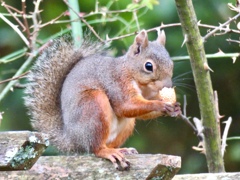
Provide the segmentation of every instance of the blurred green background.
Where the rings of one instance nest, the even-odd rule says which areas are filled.
[[[198,146],[198,140],[191,129],[184,123],[180,120],[173,118],[164,118],[166,117],[148,121],[137,121],[134,134],[128,140],[124,145],[128,147],[135,147],[141,153],[161,153],[182,156],[182,167],[179,173],[196,173],[207,172],[207,168],[205,156],[193,150],[192,146]],[[234,65],[231,58],[225,58],[209,59],[209,65],[214,71],[211,75],[214,90],[217,90],[219,98],[220,114],[225,116],[221,121],[225,121],[230,115],[233,119],[228,136],[240,136],[240,60],[239,56]],[[0,112],[4,112],[2,121],[0,127],[0,131],[23,130],[32,130],[29,121],[23,102],[23,88],[14,88],[0,103]],[[175,62],[174,79],[179,102],[183,104],[183,95],[187,96],[187,115],[193,117],[200,117],[196,91],[193,79],[189,60]],[[153,10],[142,9],[138,11],[140,27],[142,29],[148,29],[158,26],[162,23],[167,24],[175,23],[179,22],[174,0],[160,0],[158,5],[154,6]],[[201,23],[217,26],[236,14],[228,8],[227,3],[231,3],[235,4],[235,0],[229,0],[213,1],[207,0],[203,1],[193,0],[197,16]],[[95,29],[104,39],[107,33],[111,37],[132,32],[137,31],[136,24],[133,20],[132,13],[120,13],[118,18],[111,22],[104,22],[103,15],[97,15],[85,19],[93,22],[102,18],[102,23],[91,24]],[[24,44],[17,34],[0,18],[0,58],[1,58],[24,47]],[[224,35],[210,37],[205,44],[205,49],[207,54],[213,54],[221,50],[226,53],[240,52],[239,44],[226,42],[228,38],[239,40],[239,34],[229,33]],[[172,57],[187,55],[187,51],[185,46],[181,47],[183,41],[183,37],[181,27],[177,26],[164,29],[167,36],[167,40],[166,47]],[[236,171],[240,171],[240,140],[227,141],[228,144],[224,158],[226,171],[231,172]],[[67,9],[66,5],[61,1],[51,0],[41,2],[40,9],[44,10],[41,14],[42,21],[46,22],[56,17]],[[4,64],[0,64],[0,81],[12,77],[27,58],[28,57],[24,57],[10,63]],[[67,23],[65,24],[55,24],[47,26],[39,31],[39,39],[43,40],[58,32],[67,28],[71,25]],[[112,50],[117,55],[123,54],[131,44],[134,37],[130,37],[112,42]],[[81,12],[88,13],[95,10],[95,0],[90,0],[86,1],[79,1]],[[110,10],[117,10],[124,9],[131,1],[123,1],[111,1]],[[6,1],[11,5],[21,10],[21,1]],[[105,0],[100,0],[98,5],[100,9],[108,6],[110,2]],[[33,11],[34,6],[31,0],[26,0],[27,11]],[[209,28],[200,28],[202,36],[208,32]],[[153,32],[149,34],[149,39],[154,40],[157,34]],[[236,29],[236,25],[240,19],[230,24],[230,28]],[[0,6],[0,12],[7,13],[4,8]],[[0,93],[6,84],[0,84]],[[23,78],[18,82],[22,84],[26,83]],[[6,17],[13,22],[16,23],[11,17]],[[65,16],[60,19],[69,19]],[[222,124],[222,130],[226,125]]]

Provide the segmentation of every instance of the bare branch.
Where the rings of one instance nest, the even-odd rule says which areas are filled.
[[[48,22],[40,25],[40,28],[42,28],[48,25],[56,23],[56,21],[66,14],[66,12],[61,13],[60,15]],[[66,23],[68,23],[72,22],[68,20],[68,21],[63,22],[65,21],[62,22]]]
[[[28,58],[22,65],[18,70],[13,77],[14,78],[20,76],[25,70],[32,62],[34,58],[33,56],[29,56]],[[1,101],[9,91],[10,90],[11,90],[13,86],[17,83],[17,79],[15,80],[13,80],[8,83],[0,93],[0,103]]]
[[[181,23],[164,24],[162,23],[161,25],[153,28],[151,28],[145,31],[150,32],[157,31],[155,30],[159,28],[161,29],[168,28],[172,27],[181,26]],[[110,38],[107,40],[106,41],[106,42],[122,39],[128,37],[133,36],[137,34],[137,32],[132,32],[134,33],[131,33],[120,36],[112,38]],[[201,27],[213,29],[216,29],[220,27],[218,26],[214,26],[205,24],[201,24],[199,21],[198,26]],[[229,31],[236,33],[240,33],[240,31],[239,30],[229,29]],[[228,30],[225,28],[220,28],[223,30]]]
[[[34,47],[37,39],[38,33],[38,32],[40,29],[40,27],[41,21],[38,20],[40,17],[39,13],[41,12],[39,9],[40,4],[41,0],[37,0],[35,1],[34,2],[35,6],[34,11],[32,14],[33,26],[33,30],[31,38],[31,47],[32,45],[31,49],[35,49],[37,47]]]
[[[0,125],[1,127],[1,123],[3,118],[2,114],[3,116],[4,112],[0,112]]]
[[[28,40],[27,39],[23,34],[18,28],[17,26],[13,24],[6,18],[0,13],[0,18],[6,22],[11,28],[12,26],[12,28],[21,38],[28,47],[29,47],[29,43],[30,44]]]
[[[235,16],[229,19],[229,20],[222,24],[218,27],[213,30],[206,35],[205,35],[203,39],[204,39],[205,42],[206,40],[206,39],[213,35],[215,32],[219,31],[224,27],[231,23],[233,21],[237,19],[238,19],[239,16],[240,18],[240,13]]]
[[[5,8],[8,12],[9,12],[10,16],[14,18],[21,27],[22,27],[23,31],[25,31],[25,27],[23,23],[20,21],[16,15],[17,14],[11,11],[13,10],[18,13],[21,14],[22,14],[22,12],[15,8],[6,4],[5,2],[1,0],[3,8],[4,6]]]
[[[229,28],[222,27],[221,26],[220,31],[231,32],[235,33],[240,34],[240,31],[239,30],[231,29],[228,27]],[[201,24],[199,20],[198,25],[200,27],[201,27],[213,29],[219,28],[219,26],[208,25],[206,24]]]
[[[137,10],[133,11],[133,16],[137,26],[138,31],[140,31],[140,27],[137,15],[137,11],[135,11]]]
[[[186,95],[184,95],[184,99],[183,110],[184,116],[187,116],[186,112],[187,102]]]
[[[226,124],[223,134],[222,139],[222,146],[221,147],[222,157],[224,157],[224,154],[227,144],[226,144],[228,132],[231,124],[232,122],[232,118],[230,117],[227,119],[229,120],[222,122]]]
[[[22,0],[22,16],[24,24],[25,29],[27,34],[28,39],[30,40],[30,32],[28,22],[26,18],[26,1],[24,0]]]
[[[68,0],[64,0],[64,3],[71,9],[72,9],[73,12],[77,14],[75,15],[79,15],[78,16],[85,25],[86,23],[86,25],[97,38],[102,42],[104,42],[104,40],[99,36],[91,25],[89,25],[87,21],[82,17],[71,7],[67,1]]]
[[[220,119],[224,117],[225,116],[221,116],[219,112],[219,108],[218,97],[217,91],[214,91],[214,103],[217,117],[216,118],[218,126],[219,132],[218,130],[219,134],[220,137],[221,128],[220,127]]]
[[[196,128],[189,120],[185,115],[181,114],[182,115],[177,116],[184,121],[186,124],[187,122],[187,126],[188,125],[194,130],[194,134],[195,132],[197,136],[198,134],[198,130]]]
[[[240,53],[220,53],[222,54],[218,53],[213,53],[215,54],[206,54],[206,58],[229,58],[229,57],[231,58],[235,58],[240,57]],[[172,57],[170,58],[174,61],[180,61],[188,59],[190,59],[190,56],[178,56],[174,57]]]
[[[240,41],[236,40],[229,39],[225,39],[227,40],[225,41],[232,42],[240,44]]]
[[[23,78],[25,78],[23,77],[29,73],[30,72],[26,72],[18,76],[11,78],[1,81],[0,80],[0,84],[2,84],[13,80],[17,80]]]

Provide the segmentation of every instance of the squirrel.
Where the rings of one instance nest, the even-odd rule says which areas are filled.
[[[54,42],[42,52],[28,75],[28,84],[25,91],[25,104],[31,117],[31,123],[33,128],[41,132],[49,134],[50,143],[56,146],[60,151],[70,153],[80,153],[85,152],[94,154],[98,157],[107,159],[111,161],[116,169],[121,170],[129,170],[130,164],[125,155],[138,153],[134,148],[119,148],[133,132],[135,124],[135,119],[151,119],[160,116],[167,115],[177,117],[181,112],[179,103],[171,104],[167,104],[157,98],[159,91],[164,87],[172,87],[173,62],[165,48],[166,37],[164,31],[158,30],[158,38],[154,41],[149,41],[146,30],[142,30],[136,36],[133,43],[124,56],[118,57],[111,57],[107,55],[107,50],[102,43],[85,38],[81,47],[75,47],[69,39],[62,37],[52,41]]]

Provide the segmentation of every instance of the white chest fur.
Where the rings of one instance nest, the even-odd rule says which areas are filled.
[[[115,140],[115,139],[119,134],[119,133],[123,131],[131,120],[135,118],[117,118],[117,117],[113,112],[113,116],[110,128],[110,133],[108,138],[107,143],[110,143]]]

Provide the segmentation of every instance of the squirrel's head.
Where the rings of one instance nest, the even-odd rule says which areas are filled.
[[[134,83],[136,83],[141,90],[142,94],[145,98],[150,99],[154,98],[163,87],[171,87],[172,85],[173,63],[165,47],[166,37],[164,31],[158,30],[158,38],[154,41],[148,41],[147,31],[143,30],[135,37],[134,42],[130,48],[126,55],[128,60],[129,65],[131,72]]]

